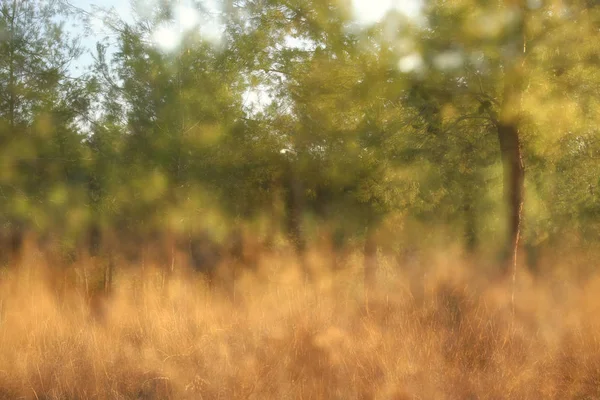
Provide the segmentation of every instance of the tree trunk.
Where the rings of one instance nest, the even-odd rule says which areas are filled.
[[[506,247],[506,259],[503,265],[503,273],[508,273],[512,267],[513,283],[516,276],[517,261],[524,200],[524,169],[519,131],[522,117],[522,97],[524,89],[524,67],[526,51],[525,27],[526,9],[524,2],[520,3],[520,19],[512,32],[512,40],[508,49],[512,49],[512,54],[508,51],[505,61],[504,90],[499,117],[496,124],[503,166],[504,186],[504,194],[507,207],[507,223],[508,233]]]
[[[366,230],[366,234],[364,248],[364,280],[365,300],[368,308],[368,302],[370,295],[375,288],[376,282],[376,275],[378,267],[377,252],[377,245],[374,234],[374,230],[372,224],[369,224]]]
[[[8,237],[7,249],[8,257],[8,265],[11,267],[18,268],[22,262],[23,256],[23,249],[24,245],[25,231],[24,224],[19,223],[21,222],[12,221],[9,228]]]
[[[507,273],[511,267],[516,269],[522,217],[522,213],[524,201],[524,167],[523,163],[518,129],[515,123],[504,124],[500,122],[497,128],[503,165],[504,185],[504,192],[507,209],[507,226],[508,230],[507,243],[507,259],[505,263],[503,272]]]
[[[112,252],[109,248],[107,256],[108,260],[107,259],[104,271],[103,288],[105,294],[108,295],[112,294],[113,288],[114,266],[115,260],[114,262],[114,257]]]
[[[474,202],[473,198],[471,194],[468,194],[465,196],[463,209],[464,210],[465,226],[465,247],[468,253],[468,254],[472,255],[476,253],[478,245],[478,237],[477,218],[475,210]]]
[[[289,186],[286,195],[286,214],[288,235],[293,244],[297,256],[304,274],[304,279],[308,282],[312,278],[305,259],[306,245],[302,223],[304,208],[304,203],[303,186],[301,181],[298,177],[292,166],[289,167],[288,182]]]
[[[477,195],[477,184],[479,180],[477,173],[468,168],[459,181],[461,186],[463,207],[462,206],[464,229],[464,247],[468,255],[475,255],[479,243],[478,232],[478,225],[476,201]],[[462,157],[470,163],[470,158],[474,151],[473,146],[469,145],[464,147]]]

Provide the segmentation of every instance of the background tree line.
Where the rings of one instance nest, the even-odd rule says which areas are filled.
[[[183,32],[180,45],[173,51],[163,50],[153,39],[158,28],[174,21],[175,1],[154,2],[151,9],[135,1],[133,23],[121,19],[109,10],[96,9],[93,15],[63,0],[0,0],[0,221],[3,264],[15,261],[27,236],[69,258],[85,247],[92,253],[106,245],[123,253],[156,245],[189,251],[198,263],[210,262],[210,243],[229,243],[233,253],[243,254],[244,240],[251,238],[272,249],[289,245],[302,261],[307,248],[327,240],[334,252],[353,247],[364,252],[366,281],[373,280],[378,250],[399,253],[411,244],[425,248],[459,243],[469,255],[490,258],[504,274],[514,266],[519,247],[527,248],[522,259],[535,270],[537,254],[544,249],[589,249],[600,240],[600,135],[598,131],[600,75],[600,7],[591,1],[424,1],[421,17],[412,20],[394,10],[369,27],[356,24],[349,1],[283,0],[223,0],[218,16],[223,35],[217,45],[196,29]],[[74,77],[72,68],[86,50],[67,24],[82,20],[89,27],[93,18],[101,18],[110,35],[97,40],[93,63],[85,73]],[[257,104],[246,101],[258,92],[268,99]],[[195,3],[200,14],[207,13],[203,2]]]

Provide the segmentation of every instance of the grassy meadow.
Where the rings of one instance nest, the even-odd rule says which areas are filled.
[[[487,277],[482,268],[449,252],[421,258],[419,266],[401,265],[382,255],[377,287],[365,302],[359,253],[349,259],[347,269],[321,275],[313,285],[304,285],[294,259],[282,253],[265,256],[257,273],[239,272],[233,301],[182,268],[169,274],[154,265],[135,269],[117,268],[110,295],[91,289],[89,282],[94,270],[92,261],[69,269],[50,266],[30,251],[19,268],[3,270],[0,282],[0,399],[501,399],[587,399],[600,398],[599,277],[549,273],[536,280],[523,271],[517,277],[512,310],[512,280],[500,281]],[[313,251],[310,262],[316,265],[327,257]]]

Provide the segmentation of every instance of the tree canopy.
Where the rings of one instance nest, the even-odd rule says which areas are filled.
[[[371,238],[391,252],[417,242],[426,245],[437,235],[447,245],[460,243],[468,253],[518,257],[517,248],[534,249],[564,243],[591,245],[600,240],[600,147],[598,93],[600,86],[600,7],[589,1],[527,1],[482,2],[474,0],[424,1],[420,16],[413,19],[394,10],[368,26],[357,23],[349,1],[226,0],[213,11],[203,1],[190,3],[197,15],[214,20],[220,31],[217,41],[198,26],[180,31],[179,44],[172,49],[162,48],[156,38],[164,27],[177,28],[176,1],[133,2],[133,19],[121,20],[114,12],[97,7],[91,13],[63,0],[40,1],[0,0],[0,221],[4,233],[15,229],[40,233],[52,232],[73,241],[90,225],[141,236],[160,230],[181,235],[208,229],[215,238],[223,238],[232,227],[246,224],[260,237],[280,236],[310,244],[318,242],[326,230],[340,247]],[[91,33],[94,20],[102,20],[107,37],[94,37],[93,62],[86,73],[74,77],[73,66],[86,51],[67,23],[84,20]]]

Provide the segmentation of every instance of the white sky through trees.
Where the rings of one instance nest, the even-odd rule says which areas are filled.
[[[168,51],[177,48],[181,36],[181,32],[198,27],[209,41],[218,41],[220,30],[218,19],[219,9],[216,0],[203,0],[207,12],[203,16],[191,4],[191,0],[178,0],[175,10],[175,24],[162,26],[155,33],[154,38],[158,45]],[[354,15],[358,23],[369,25],[378,22],[389,10],[396,9],[410,17],[418,16],[420,9],[420,0],[352,0]],[[130,20],[132,16],[132,4],[126,0],[70,0],[70,4],[93,13],[93,5],[106,9],[112,9],[125,20]],[[138,1],[142,6],[140,12],[144,10],[143,6],[146,2],[149,10],[157,0]],[[101,32],[101,22],[99,18],[94,24]],[[94,37],[85,40],[87,44],[94,45]]]
[[[154,32],[153,39],[157,46],[168,52],[176,50],[179,46],[183,32],[198,28],[205,39],[215,44],[220,40],[222,29],[219,23],[219,0],[203,0],[201,4],[206,8],[200,13],[196,7],[192,6],[193,0],[174,0],[175,4],[174,17],[174,23],[161,26]],[[356,22],[361,25],[365,26],[379,22],[390,10],[396,10],[406,15],[410,18],[415,18],[419,16],[422,0],[352,0],[353,12]],[[159,0],[67,0],[70,4],[95,16],[96,9],[113,10],[122,20],[133,22],[132,6],[137,2],[141,14],[149,12]],[[82,38],[82,42],[89,51],[73,67],[73,75],[80,75],[92,61],[92,55],[95,51],[96,42],[107,36],[109,32],[104,28],[101,15],[97,15],[97,19],[92,17],[91,24],[92,31],[90,36]],[[270,102],[269,94],[256,88],[247,92],[244,97],[244,102],[246,106],[257,111],[261,109]],[[288,44],[294,45],[294,41],[290,40]],[[111,54],[111,47],[107,51]],[[74,28],[77,32],[80,28]]]

